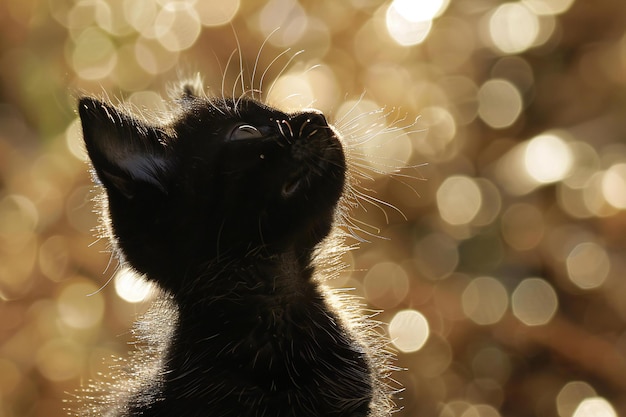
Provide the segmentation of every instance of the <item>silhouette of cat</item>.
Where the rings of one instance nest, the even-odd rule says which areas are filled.
[[[327,247],[342,244],[333,230],[344,204],[340,204],[347,186],[346,159],[339,135],[318,111],[284,113],[252,98],[208,98],[187,84],[175,102],[175,109],[167,122],[152,123],[122,108],[94,98],[82,97],[78,104],[84,139],[96,180],[104,187],[104,218],[113,244],[122,261],[161,289],[161,295],[135,329],[138,347],[110,383],[95,383],[80,395],[78,415],[219,417],[346,416],[387,416],[393,406],[386,380],[389,369],[383,345],[371,320],[361,314],[359,304],[344,293],[328,290],[319,280],[338,269],[337,249],[329,256]]]

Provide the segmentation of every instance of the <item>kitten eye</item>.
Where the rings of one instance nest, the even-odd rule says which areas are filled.
[[[243,124],[238,126],[233,129],[230,136],[230,140],[238,140],[253,139],[257,139],[263,137],[263,135],[256,127],[247,124]]]

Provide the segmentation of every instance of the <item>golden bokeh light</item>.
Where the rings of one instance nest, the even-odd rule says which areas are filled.
[[[583,381],[570,381],[562,387],[556,398],[557,410],[560,417],[572,417],[576,409],[585,399],[592,398],[598,395],[591,385]]]
[[[490,40],[497,50],[509,54],[513,54],[522,52],[531,47],[539,34],[539,21],[536,15],[522,3],[516,2],[507,2],[502,4],[493,11],[488,20],[488,32]]]
[[[604,197],[609,204],[618,209],[626,209],[626,163],[618,163],[611,166],[604,174],[602,178],[602,192]]]
[[[523,100],[521,95],[517,88],[509,81],[502,79],[491,79],[483,84],[478,91],[478,114],[483,121],[493,128],[497,129],[501,129],[509,127],[517,120],[521,113],[523,105]]]
[[[80,34],[76,40],[76,45],[73,49],[71,60],[72,66],[77,75],[82,78],[88,80],[99,80],[105,78],[110,75],[117,62],[117,52],[113,42],[105,32],[98,28],[88,28]]]
[[[240,8],[240,0],[211,0],[209,1],[196,1],[194,5],[203,26],[218,26],[227,24],[233,20]]]
[[[562,180],[567,176],[572,168],[574,162],[572,153],[567,144],[558,135],[547,133],[535,137],[530,140],[527,145],[525,151],[524,165],[530,177],[539,183],[550,183]]]
[[[395,8],[395,2],[387,9],[386,16],[386,24],[390,35],[397,43],[403,46],[412,46],[423,42],[429,34],[432,27],[432,20],[413,20],[405,15],[396,6]]]
[[[514,315],[527,326],[532,326],[545,325],[552,319],[558,308],[558,301],[556,293],[553,287],[546,281],[540,278],[527,278],[520,283],[513,292],[511,296],[511,307]]]
[[[618,417],[618,415],[615,411],[611,404],[605,399],[601,397],[594,397],[592,398],[588,398],[582,401],[575,411],[572,417]]]
[[[523,5],[524,4],[537,15],[551,15],[560,14],[566,12],[573,4],[575,0],[522,0]]]
[[[390,309],[401,303],[407,295],[409,290],[409,278],[402,266],[391,262],[382,262],[375,265],[368,271],[363,280],[363,284],[366,298],[377,308]]]
[[[413,22],[418,22],[430,20],[440,16],[445,10],[448,7],[450,0],[417,1],[407,0],[393,0],[390,6],[393,8],[407,20]]]
[[[389,335],[394,346],[401,351],[407,353],[415,352],[421,349],[428,339],[430,332],[429,324],[425,317],[419,312],[415,310],[403,310],[396,313],[389,325]]]
[[[155,293],[154,285],[135,273],[134,271],[123,267],[115,276],[113,281],[116,293],[122,299],[130,303],[137,303],[145,301],[152,297]]]
[[[78,282],[67,286],[62,290],[57,299],[57,305],[59,316],[62,322],[68,326],[79,329],[85,329],[99,325],[104,313],[105,306],[103,298],[98,289],[94,284],[87,282]]]
[[[482,195],[480,189],[474,180],[468,177],[462,176],[450,176],[441,185],[437,191],[437,204],[441,218],[452,225],[461,225],[470,223],[478,213],[482,203]]]
[[[462,305],[465,315],[475,323],[481,325],[491,325],[496,323],[501,320],[509,305],[509,298],[506,288],[496,279],[492,277],[479,277],[472,280],[462,293]]]
[[[75,101],[84,93],[126,103],[146,120],[169,120],[168,94],[183,79],[198,78],[209,96],[253,94],[286,111],[321,109],[342,137],[351,171],[354,210],[345,218],[361,247],[341,255],[347,269],[320,280],[360,298],[365,309],[383,310],[374,319],[393,335],[398,367],[408,370],[392,374],[405,387],[397,416],[490,417],[537,414],[543,417],[626,416],[624,350],[626,335],[624,237],[626,230],[626,157],[623,94],[626,84],[626,2],[567,0],[462,1],[436,0],[264,0],[256,3],[237,0],[48,0],[44,2],[9,0],[0,3],[2,45],[0,57],[0,415],[8,417],[64,417],[63,395],[107,369],[105,357],[126,355],[132,322],[147,308],[156,291],[118,263],[97,222],[101,192],[92,184]]]
[[[195,43],[201,31],[201,23],[198,15],[191,3],[182,2],[169,2],[160,10],[155,19],[154,24],[155,37],[164,48],[169,51],[179,51],[187,49]]]
[[[566,263],[569,278],[575,284],[582,289],[593,289],[602,285],[608,277],[611,267],[611,262],[609,257],[604,248],[595,242],[582,242],[575,246],[568,255]]]

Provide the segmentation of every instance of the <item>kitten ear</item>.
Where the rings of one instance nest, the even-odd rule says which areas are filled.
[[[139,120],[134,117],[119,110],[111,105],[92,98],[84,97],[79,100],[78,108],[83,130],[83,136],[89,156],[98,177],[105,187],[111,191],[116,190],[128,198],[132,198],[139,188],[148,184],[165,193],[165,182],[169,170],[173,169],[172,162],[167,157],[167,149],[166,144],[169,138],[163,130]]]

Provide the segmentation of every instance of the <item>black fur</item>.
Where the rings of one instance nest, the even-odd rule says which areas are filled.
[[[146,321],[143,339],[151,341],[150,332],[168,333],[154,361],[155,372],[147,376],[127,375],[139,381],[125,395],[114,395],[99,408],[92,405],[84,408],[81,415],[148,416],[239,416],[349,416],[386,415],[385,407],[373,402],[381,385],[369,344],[333,304],[315,278],[319,247],[330,233],[336,219],[337,206],[346,185],[346,160],[340,139],[321,114],[313,110],[289,115],[247,97],[236,100],[202,98],[185,86],[173,119],[162,123],[150,123],[110,104],[91,98],[80,98],[79,110],[86,147],[96,175],[105,190],[109,224],[113,241],[125,262],[162,288],[166,305],[174,306],[175,314]],[[158,322],[170,320],[165,332]]]

